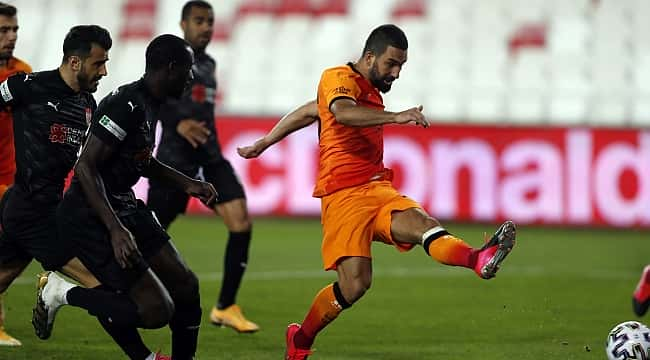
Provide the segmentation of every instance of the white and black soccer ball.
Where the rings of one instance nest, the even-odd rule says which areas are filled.
[[[650,329],[645,325],[636,321],[627,321],[615,326],[610,332],[607,338],[606,347],[607,358],[610,360],[650,360]]]

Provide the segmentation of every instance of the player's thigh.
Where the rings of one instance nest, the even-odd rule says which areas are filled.
[[[11,284],[25,269],[29,264],[31,262],[31,258],[21,258],[19,257],[12,260],[0,262],[0,293],[4,293]],[[0,246],[0,253],[3,251]]]
[[[75,280],[87,288],[92,288],[96,287],[100,285],[99,281],[78,258],[73,258],[66,264],[61,268],[61,272],[62,272],[67,276]]]
[[[417,207],[399,211],[394,211],[391,213],[390,230],[392,238],[397,242],[416,244],[421,243],[421,237],[423,233],[432,228],[440,225],[438,221],[427,214],[423,209]]]
[[[43,205],[36,208],[28,199],[20,195],[18,191],[12,191],[3,210],[2,224],[4,236],[7,241],[11,242],[15,252],[23,258],[36,259],[46,270],[57,270],[71,259],[72,247],[70,243],[59,239],[57,235],[56,214],[56,207]]]
[[[235,171],[230,162],[225,159],[219,160],[221,161],[208,163],[203,165],[203,176],[205,180],[213,185],[219,194],[217,201],[217,204],[229,202],[236,199],[245,199],[245,191]]]
[[[154,181],[150,181],[150,186],[148,191],[147,206],[153,211],[163,227],[167,228],[176,217],[185,212],[189,198],[189,196],[184,192],[164,184],[159,183]]]
[[[172,298],[176,301],[179,299],[186,299],[190,297],[198,296],[198,280],[171,241],[165,244],[159,251],[148,260],[153,270],[168,290]]]

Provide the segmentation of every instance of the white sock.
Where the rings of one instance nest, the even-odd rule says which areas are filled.
[[[437,226],[435,227],[430,229],[423,233],[422,238],[422,245],[424,245],[424,243],[430,236],[443,231],[447,231],[441,226]]]
[[[145,360],[155,360],[156,355],[155,353],[151,353]]]
[[[61,300],[62,304],[68,304],[67,298],[67,294],[69,290],[78,286],[68,282],[57,274],[53,273],[50,275],[55,282],[56,286],[55,290],[55,294],[59,295]]]

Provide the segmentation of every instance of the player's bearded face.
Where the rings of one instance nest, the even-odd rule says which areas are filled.
[[[107,75],[106,62],[108,59],[108,52],[99,46],[93,44],[88,58],[82,60],[80,69],[77,74],[77,78],[80,89],[91,93],[96,91],[101,78]]]
[[[378,89],[383,93],[387,93],[391,89],[392,83],[396,78],[389,73],[383,75],[379,68],[377,59],[376,59],[371,67],[369,74],[371,83]]]
[[[392,84],[399,76],[403,65],[406,61],[407,57],[407,51],[392,46],[388,46],[382,55],[373,57],[369,72],[370,82],[383,93],[388,92],[391,88]]]
[[[11,17],[0,15],[0,60],[5,60],[9,59],[13,56],[13,52],[16,44],[18,26],[16,17]]]
[[[104,75],[92,70],[90,66],[87,65],[83,62],[80,70],[77,76],[78,83],[82,91],[92,92],[91,93],[96,91],[100,80]]]

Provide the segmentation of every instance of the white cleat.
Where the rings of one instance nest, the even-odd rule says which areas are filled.
[[[67,304],[66,297],[67,291],[76,285],[67,282],[55,273],[48,271],[38,275],[37,290],[37,299],[36,304],[33,310],[32,322],[36,335],[41,339],[45,340],[50,337],[54,323],[55,317],[61,306]]]

